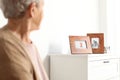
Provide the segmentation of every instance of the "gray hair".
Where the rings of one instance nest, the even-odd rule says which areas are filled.
[[[16,18],[14,19],[19,18],[20,18],[24,16],[26,10],[32,2],[36,2],[37,4],[41,1],[39,0],[0,0],[0,8],[2,9],[3,13],[6,18]]]

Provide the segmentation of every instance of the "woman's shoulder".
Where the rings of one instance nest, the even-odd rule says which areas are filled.
[[[6,38],[7,40],[7,35],[9,35],[3,26],[1,29],[0,27],[0,40],[3,39],[5,39]]]
[[[7,35],[4,27],[3,27],[1,28],[0,29],[0,39],[4,39],[6,35]]]
[[[12,40],[14,40],[11,33],[10,34],[9,30],[4,27],[3,27],[1,28],[0,29],[0,41],[5,42],[3,41],[7,42],[5,41],[9,41],[12,42],[10,41],[15,42]]]

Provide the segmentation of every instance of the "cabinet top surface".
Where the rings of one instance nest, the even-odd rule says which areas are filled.
[[[116,55],[106,54],[51,54],[48,56],[53,57],[63,57],[61,58],[66,57],[72,57],[70,58],[75,57],[85,57],[89,59],[87,60],[91,60],[89,61],[94,60],[107,59],[120,59],[120,56]]]

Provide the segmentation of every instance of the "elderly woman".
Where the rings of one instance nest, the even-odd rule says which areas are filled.
[[[41,60],[39,56],[36,48],[29,37],[31,31],[36,30],[38,30],[42,19],[43,13],[43,9],[42,11],[43,5],[43,1],[41,0],[0,0],[1,5],[0,5],[4,15],[8,20],[8,22],[5,26],[0,29],[0,80],[48,80],[46,73]]]

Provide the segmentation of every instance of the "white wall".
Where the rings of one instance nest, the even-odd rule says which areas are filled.
[[[2,13],[1,8],[0,10],[0,28],[6,24],[7,23],[7,19],[5,19]]]
[[[49,14],[50,18],[49,24],[48,27],[49,31],[48,32],[50,38],[49,41],[49,48],[48,53],[61,53],[66,54],[70,53],[69,43],[69,39],[68,36],[71,35],[86,35],[86,33],[94,32],[98,32],[99,22],[99,9],[98,0],[68,0],[51,0],[51,2],[46,6],[50,7],[49,10],[50,12],[45,14]]]

